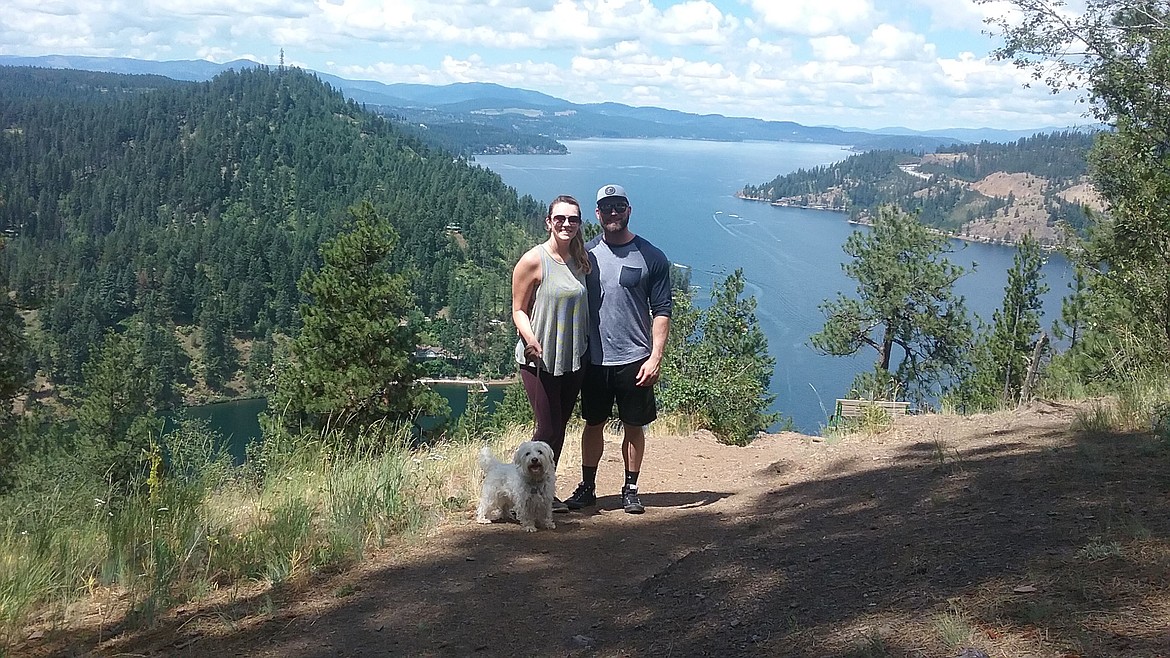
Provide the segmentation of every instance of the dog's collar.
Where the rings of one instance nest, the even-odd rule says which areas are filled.
[[[538,492],[538,487],[534,486],[532,486],[530,490],[530,494],[537,494]]]

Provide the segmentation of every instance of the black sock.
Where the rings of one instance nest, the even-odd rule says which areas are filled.
[[[625,488],[632,490],[637,490],[638,486],[637,483],[639,472],[625,471]]]
[[[595,480],[598,467],[592,467],[582,466],[582,479],[584,484],[591,489],[595,488]]]

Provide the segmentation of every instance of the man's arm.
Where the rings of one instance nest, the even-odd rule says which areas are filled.
[[[669,332],[673,307],[672,291],[670,285],[670,262],[662,251],[652,247],[643,252],[644,256],[651,255],[647,263],[650,270],[648,301],[652,318],[651,334],[652,344],[652,353],[640,369],[635,383],[639,386],[652,386],[658,381],[666,343]]]
[[[652,319],[652,353],[640,368],[636,382],[637,386],[652,386],[659,380],[662,359],[670,328],[671,318],[667,315],[658,315]]]

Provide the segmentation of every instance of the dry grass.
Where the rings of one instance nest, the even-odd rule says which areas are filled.
[[[652,449],[661,507],[635,520],[620,514],[579,515],[564,533],[540,533],[535,537],[579,582],[543,593],[572,610],[597,573],[623,568],[593,541],[616,541],[629,550],[652,556],[664,544],[687,551],[649,581],[655,583],[634,605],[653,622],[628,633],[609,630],[607,655],[659,655],[650,649],[685,639],[712,655],[740,655],[755,645],[759,655],[953,658],[969,647],[997,657],[1167,658],[1170,647],[1170,451],[1148,433],[1120,432],[1113,406],[1054,403],[968,417],[948,415],[904,417],[886,432],[844,436],[834,443],[771,437],[750,448],[730,448],[678,432],[665,421],[652,426],[663,440]],[[295,643],[313,643],[329,629],[332,653],[387,634],[361,630],[370,610],[431,601],[436,587],[478,582],[479,569],[488,561],[531,560],[528,552],[513,556],[513,533],[431,532],[445,517],[466,525],[480,479],[475,456],[483,442],[469,440],[415,451],[406,459],[421,532],[393,537],[392,553],[409,553],[418,579],[401,579],[384,559],[356,569],[366,575],[325,581],[310,579],[291,602],[263,581],[243,582],[235,596],[249,606],[196,634],[187,616],[174,615],[168,630],[117,644],[117,651],[135,652],[143,646],[168,647],[178,638],[199,636],[202,649],[239,653],[264,652],[269,635],[298,632]],[[404,648],[453,647],[467,638],[441,622],[453,613],[470,622],[486,598],[516,596],[520,590],[500,591],[511,572],[503,568],[488,587],[465,588],[451,609],[422,607],[393,630]],[[561,491],[572,486],[579,464],[579,426],[573,426],[563,455]],[[270,506],[234,495],[236,507],[222,507],[225,522],[251,523]],[[601,585],[588,596],[606,611],[630,604],[630,590]],[[705,487],[708,476],[727,497],[699,507],[670,502]],[[288,471],[287,489],[324,497],[322,479],[311,469],[302,477]],[[95,591],[89,614],[117,619],[116,598]],[[327,609],[313,630],[294,631],[301,605]],[[516,430],[489,442],[501,457],[531,434]],[[550,620],[562,637],[572,637],[577,621],[553,613]],[[621,460],[612,450],[618,435],[607,433],[607,457]],[[383,573],[379,586],[361,591],[366,578]],[[214,627],[224,634],[222,647],[210,639]],[[229,596],[222,589],[208,593],[206,601]],[[267,629],[261,633],[239,633],[242,626]],[[658,595],[662,586],[683,596]],[[338,602],[362,598],[361,607]],[[645,575],[640,564],[627,572]]]

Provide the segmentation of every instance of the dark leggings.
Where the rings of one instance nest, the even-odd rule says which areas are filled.
[[[532,439],[547,442],[554,452],[554,463],[558,462],[565,438],[567,425],[572,415],[583,380],[584,368],[558,376],[528,365],[520,365],[520,377],[533,410],[535,422],[535,429]]]

